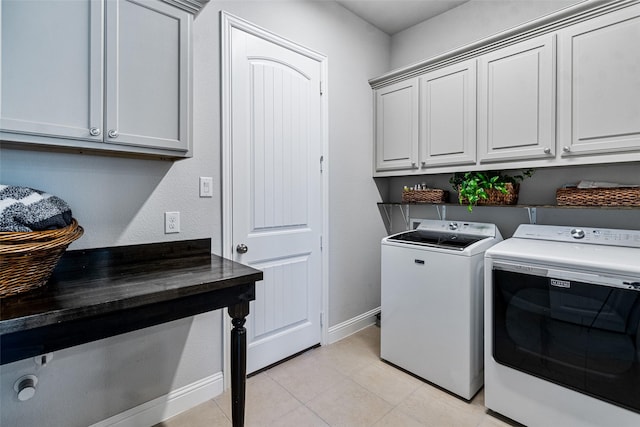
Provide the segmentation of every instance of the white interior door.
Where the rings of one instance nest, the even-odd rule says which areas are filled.
[[[246,326],[248,347],[247,372],[253,372],[321,342],[322,260],[321,253],[322,209],[322,178],[321,174],[322,128],[320,81],[322,63],[283,45],[232,27],[230,34],[231,40],[230,98],[231,110],[232,243],[234,260],[264,270],[264,281],[256,283],[256,300],[252,302]]]

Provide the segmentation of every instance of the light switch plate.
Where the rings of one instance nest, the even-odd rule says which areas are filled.
[[[200,177],[199,180],[199,196],[202,197],[213,197],[213,178],[211,177]]]

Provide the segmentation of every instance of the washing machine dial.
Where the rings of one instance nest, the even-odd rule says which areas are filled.
[[[450,230],[457,230],[458,228],[458,224],[455,222],[450,222],[448,226]]]
[[[570,231],[571,235],[574,239],[581,239],[585,237],[585,232],[581,229],[575,228]]]

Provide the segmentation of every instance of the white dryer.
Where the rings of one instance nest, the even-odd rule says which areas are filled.
[[[494,246],[485,254],[485,407],[531,427],[542,426],[583,427],[640,427],[640,231],[537,225],[521,225],[512,237]]]
[[[400,233],[383,238],[381,248],[381,358],[422,378],[456,394],[469,401],[483,384],[483,256],[488,248],[502,240],[501,234],[495,225],[491,224],[456,221],[423,220],[415,230]]]

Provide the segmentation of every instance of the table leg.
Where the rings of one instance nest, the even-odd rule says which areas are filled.
[[[232,423],[233,427],[244,427],[246,375],[246,331],[244,324],[249,313],[249,302],[247,301],[235,305],[228,308],[228,312],[232,320],[233,328],[231,332],[231,381],[232,415]]]

